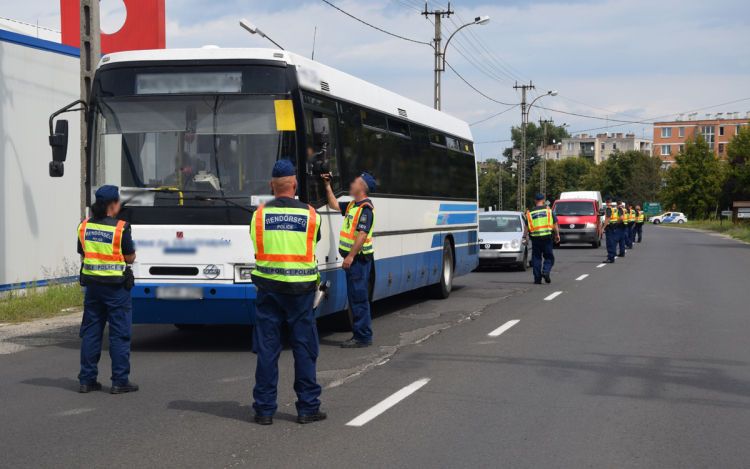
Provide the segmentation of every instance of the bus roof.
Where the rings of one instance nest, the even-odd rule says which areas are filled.
[[[338,70],[287,51],[259,48],[228,48],[207,47],[199,49],[163,49],[119,52],[104,56],[98,66],[127,62],[158,61],[230,60],[255,59],[284,62],[296,67],[300,86],[304,90],[313,91],[355,103],[398,117],[402,118],[437,129],[469,141],[473,141],[470,129],[466,122],[446,114]]]

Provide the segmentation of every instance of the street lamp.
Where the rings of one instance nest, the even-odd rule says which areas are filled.
[[[538,99],[547,96],[556,96],[558,91],[548,91],[546,94],[540,95],[532,101],[530,105],[526,106],[526,90],[535,88],[531,84],[529,85],[515,86],[514,88],[522,88],[522,150],[522,161],[519,161],[518,178],[518,195],[517,208],[522,211],[525,209],[526,189],[526,128],[528,120],[528,116],[531,108]]]
[[[477,17],[473,21],[463,25],[457,29],[453,33],[446,42],[445,47],[441,49],[442,34],[441,31],[441,18],[448,17],[454,12],[450,10],[450,3],[449,1],[447,11],[436,10],[431,12],[427,10],[427,2],[425,2],[425,10],[422,14],[426,17],[429,15],[434,15],[435,33],[435,50],[434,103],[434,108],[440,111],[442,106],[441,83],[441,73],[445,71],[445,54],[448,44],[458,31],[468,26],[475,25],[487,25],[490,21],[490,17],[486,15]]]
[[[243,18],[239,21],[240,26],[252,34],[258,34],[259,36],[267,39],[279,48],[279,49],[284,50],[283,48],[264,33],[253,24]]]

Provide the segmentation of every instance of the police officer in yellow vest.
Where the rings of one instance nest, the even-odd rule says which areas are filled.
[[[535,200],[535,207],[526,213],[526,219],[527,223],[526,230],[530,235],[532,242],[532,263],[534,279],[534,284],[540,284],[543,277],[546,283],[551,283],[550,273],[554,262],[553,245],[560,242],[558,226],[556,217],[549,208],[545,206],[545,196],[541,193],[536,195]],[[544,264],[542,267],[542,258],[544,258]]]
[[[339,202],[330,187],[330,178],[325,177],[328,205],[332,210],[340,211],[345,218],[340,232],[339,253],[344,258],[342,266],[346,274],[348,302],[353,314],[353,337],[340,345],[344,348],[357,348],[370,346],[372,342],[372,335],[369,298],[368,293],[369,278],[374,255],[372,236],[374,225],[374,209],[368,195],[376,189],[376,183],[373,177],[365,172],[350,182],[349,194],[354,200],[350,202]]]
[[[316,380],[316,364],[319,348],[319,342],[313,307],[315,292],[320,279],[315,254],[316,245],[320,238],[320,216],[313,208],[295,199],[297,184],[294,167],[288,160],[276,161],[273,167],[271,185],[275,198],[257,209],[251,222],[250,234],[255,251],[256,266],[251,275],[252,281],[257,288],[255,327],[253,333],[253,352],[257,354],[256,383],[253,391],[255,416],[254,421],[262,425],[271,425],[277,408],[278,361],[283,345],[282,328],[285,323],[295,362],[294,388],[298,398],[296,405],[298,415],[297,422],[303,424],[324,420],[327,414],[320,410],[321,387]]]
[[[634,235],[634,229],[636,221],[637,215],[635,209],[633,208],[633,204],[632,200],[628,200],[626,210],[628,223],[627,230],[626,249],[633,249]]]
[[[634,242],[637,236],[637,243],[640,243],[642,239],[643,226],[645,222],[645,213],[641,209],[640,205],[636,205],[635,209],[636,217],[636,222],[634,228],[633,240]]]
[[[129,382],[130,364],[130,343],[132,332],[132,306],[130,290],[125,283],[126,264],[132,264],[136,256],[129,225],[124,221],[116,219],[121,207],[118,190],[116,186],[104,185],[95,192],[96,201],[91,207],[92,217],[83,220],[78,227],[78,252],[82,257],[80,282],[85,288],[84,311],[80,333],[82,339],[81,352],[81,370],[78,376],[80,383],[79,392],[84,393],[100,390],[102,386],[98,381],[98,363],[101,353],[104,326],[109,322],[109,344],[112,372],[110,394],[118,394],[138,391],[138,385]]]

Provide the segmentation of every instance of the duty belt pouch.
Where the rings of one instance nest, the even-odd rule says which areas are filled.
[[[124,288],[128,291],[130,291],[134,285],[134,275],[131,267],[127,266],[124,272]]]
[[[85,277],[82,271],[83,269],[83,264],[82,262],[79,274],[79,282],[80,286],[85,287],[86,285]]]

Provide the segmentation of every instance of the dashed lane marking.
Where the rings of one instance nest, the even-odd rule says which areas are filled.
[[[93,408],[77,408],[79,409],[74,409],[57,413],[51,415],[57,417],[75,415],[96,410]]]
[[[555,298],[561,294],[562,292],[563,291],[558,291],[554,293],[553,293],[544,299],[544,300],[549,301]]]
[[[575,280],[579,281],[585,279],[590,274],[586,274],[582,275]]]
[[[598,266],[595,267],[599,268],[603,267],[607,264],[601,263],[603,264],[599,264]]]
[[[489,333],[488,336],[495,337],[499,336],[501,334],[509,329],[519,322],[521,321],[519,320],[511,320]]]
[[[372,420],[425,385],[430,381],[430,378],[424,378],[409,385],[398,391],[346,424],[348,426],[360,427]]]

